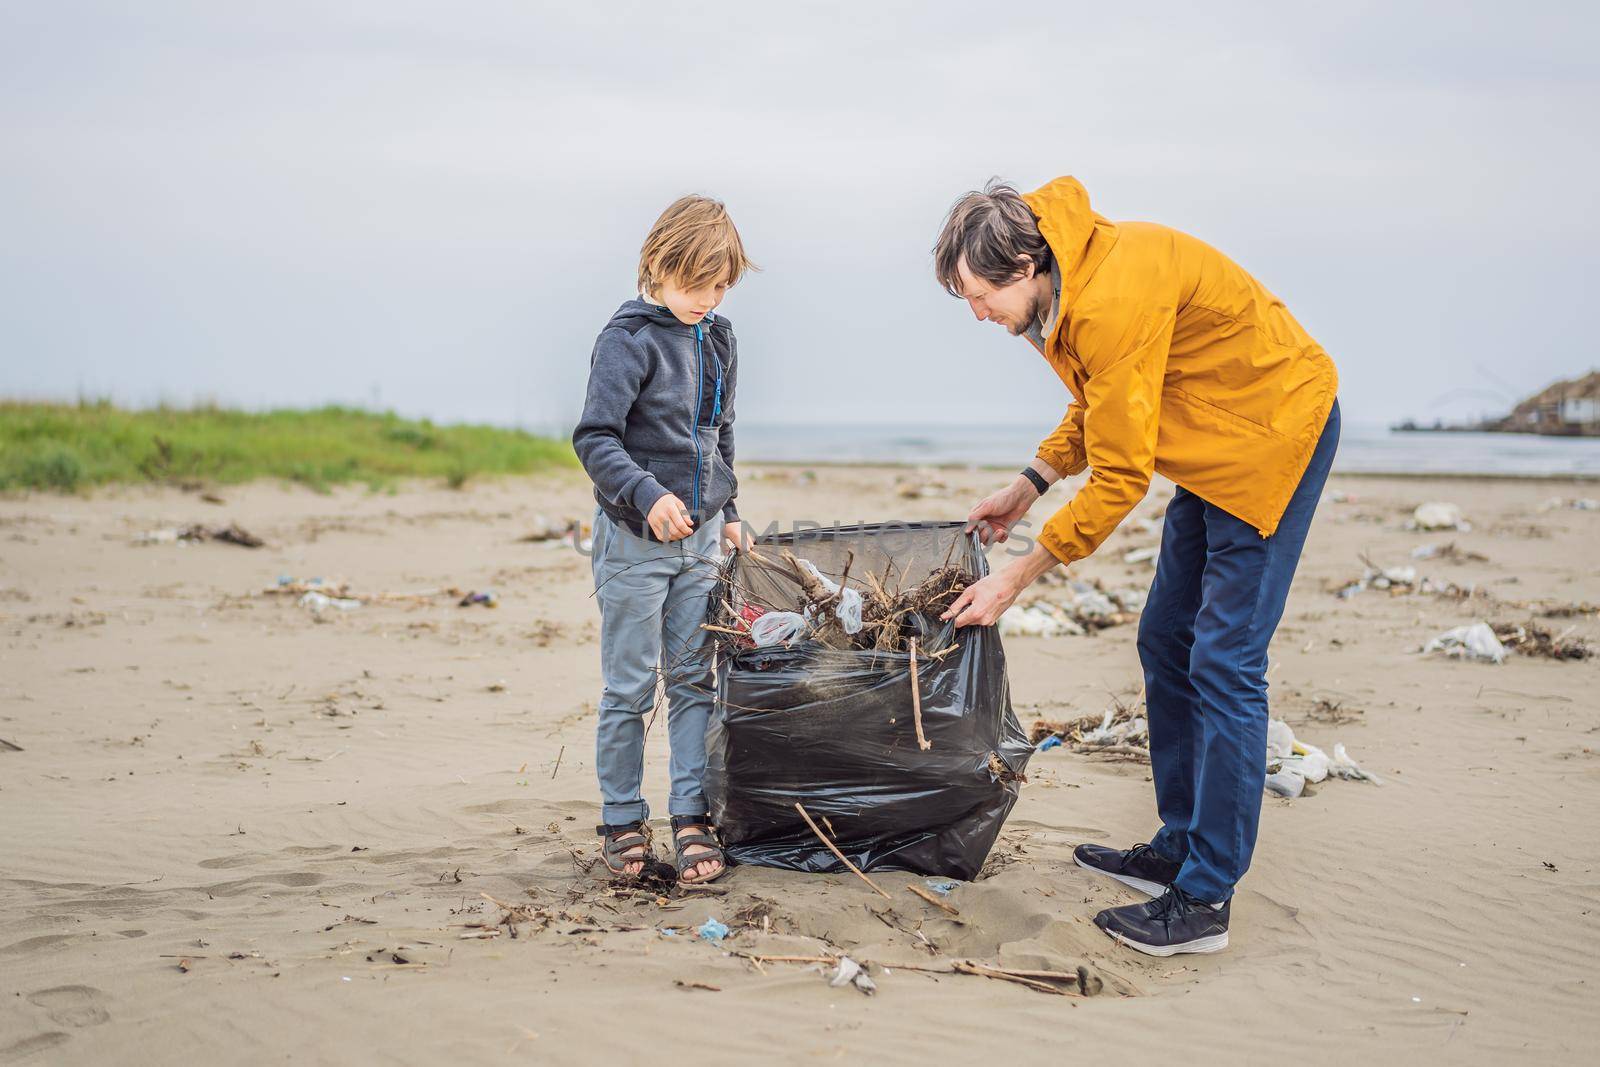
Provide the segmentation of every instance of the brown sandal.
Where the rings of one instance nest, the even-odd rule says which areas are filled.
[[[596,831],[602,838],[601,859],[610,872],[623,877],[637,877],[655,865],[656,857],[651,844],[652,838],[648,823],[641,821],[631,823],[615,825],[605,824],[597,826]],[[639,871],[631,873],[627,870],[628,864],[640,863]],[[626,854],[642,846],[645,851],[634,855]]]
[[[729,866],[725,852],[715,836],[715,829],[710,824],[708,815],[673,816],[671,820],[673,844],[675,851],[675,864],[680,883],[687,885],[703,884],[715,881],[727,873]],[[711,875],[699,878],[694,878],[687,876],[699,863],[719,863],[719,869]],[[690,846],[700,846],[708,850],[687,856],[684,850]],[[680,835],[681,830],[691,830],[696,832]]]

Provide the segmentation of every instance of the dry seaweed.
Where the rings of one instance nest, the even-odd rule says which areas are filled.
[[[1594,655],[1593,651],[1582,637],[1573,636],[1574,628],[1569,627],[1558,635],[1530,620],[1525,624],[1495,623],[1492,627],[1495,634],[1505,646],[1522,655],[1566,661],[1582,661]]]

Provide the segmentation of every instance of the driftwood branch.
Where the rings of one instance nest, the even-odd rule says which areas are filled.
[[[857,875],[876,892],[886,899],[893,899],[889,893],[884,890],[851,862],[820,829],[800,802],[796,802],[794,806],[811,830],[824,844],[849,870]]]
[[[931,742],[927,740],[923,731],[917,653],[917,639],[911,638],[909,644],[909,660],[915,732],[919,748],[924,751],[931,749]]]
[[[951,915],[956,916],[960,914],[959,910],[930,892],[915,885],[907,885],[907,890],[918,897]]]

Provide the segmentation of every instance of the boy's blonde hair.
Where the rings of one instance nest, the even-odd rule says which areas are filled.
[[[685,289],[693,289],[723,279],[730,285],[736,284],[746,271],[759,269],[746,255],[739,235],[722,202],[698,195],[687,195],[673,202],[657,219],[646,238],[641,251],[638,270],[638,283],[641,293],[654,294],[660,282],[669,281]]]

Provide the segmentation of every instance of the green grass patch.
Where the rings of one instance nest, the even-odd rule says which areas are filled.
[[[338,484],[361,483],[377,488],[408,478],[437,478],[455,488],[484,475],[520,474],[577,464],[569,442],[507,429],[476,425],[438,426],[428,421],[338,407],[253,413],[213,407],[124,410],[106,403],[54,404],[0,401],[0,490],[36,489],[70,492],[109,483],[238,483],[260,478],[283,478],[321,491]]]

